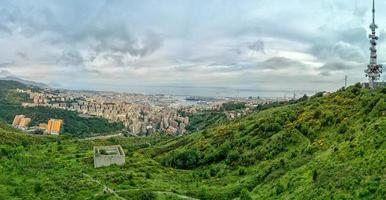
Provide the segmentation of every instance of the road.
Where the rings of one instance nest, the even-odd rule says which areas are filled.
[[[104,139],[108,139],[110,138],[123,136],[123,134],[121,133],[117,134],[111,135],[100,136],[90,137],[81,139],[79,139],[83,141],[87,140],[91,140]]]

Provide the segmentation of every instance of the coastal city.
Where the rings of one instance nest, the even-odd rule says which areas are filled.
[[[26,94],[29,99],[22,103],[22,107],[35,107],[40,106],[61,109],[78,112],[80,116],[85,118],[92,117],[100,117],[108,120],[111,122],[121,122],[125,127],[127,133],[135,135],[147,135],[155,132],[159,132],[174,135],[182,135],[187,133],[186,126],[189,126],[189,117],[181,115],[181,113],[195,113],[204,110],[219,110],[224,103],[237,102],[245,104],[245,108],[237,111],[226,111],[227,119],[233,119],[247,114],[253,111],[253,109],[259,105],[263,105],[278,102],[288,101],[294,98],[270,98],[250,97],[246,98],[232,97],[206,97],[178,96],[159,94],[155,95],[135,94],[113,92],[93,91],[61,90],[47,89],[31,90],[32,89],[24,90],[18,89],[17,92]],[[42,124],[35,128],[46,130],[46,125]]]

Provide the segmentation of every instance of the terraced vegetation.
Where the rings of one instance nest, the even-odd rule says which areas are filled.
[[[0,129],[0,199],[194,199],[383,199],[386,195],[386,102],[386,88],[371,91],[356,85],[324,97],[320,94],[298,103],[264,110],[231,122],[221,123],[180,138],[172,138],[156,134],[146,138],[113,138],[95,141],[37,136],[27,136],[1,124]],[[92,146],[120,144],[126,150],[126,165],[121,167],[115,166],[106,168],[94,169],[92,162]]]

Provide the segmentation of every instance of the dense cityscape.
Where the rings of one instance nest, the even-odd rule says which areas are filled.
[[[129,133],[136,135],[147,135],[156,132],[166,133],[172,135],[182,135],[186,133],[186,127],[189,123],[189,117],[180,115],[181,112],[194,113],[203,110],[219,110],[224,102],[240,102],[245,104],[245,109],[237,111],[230,111],[226,113],[229,119],[233,119],[250,113],[256,106],[261,105],[292,100],[293,98],[222,98],[190,97],[172,96],[160,94],[161,95],[154,95],[134,94],[111,92],[85,91],[44,89],[36,91],[30,90],[17,90],[17,91],[28,95],[30,102],[25,102],[21,104],[25,107],[33,107],[40,106],[63,109],[80,113],[80,116],[87,118],[93,116],[102,117],[112,122],[122,122]]]

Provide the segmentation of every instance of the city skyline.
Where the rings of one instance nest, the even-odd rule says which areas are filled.
[[[249,89],[266,91],[333,90],[344,86],[344,76],[348,75],[350,83],[367,81],[362,72],[368,62],[368,25],[371,21],[371,1],[348,0],[338,1],[327,0],[312,2],[304,0],[276,1],[261,0],[257,1],[175,1],[93,1],[7,1],[0,2],[0,9],[3,13],[0,19],[0,76],[15,76],[72,89],[92,89],[130,91],[130,87],[193,87],[197,88],[216,87]],[[378,46],[378,58],[380,63],[385,63],[386,42],[384,38],[386,19],[382,11],[386,6],[386,2],[376,0],[378,32],[380,36]]]

